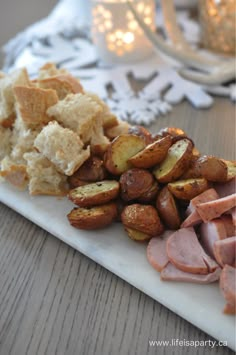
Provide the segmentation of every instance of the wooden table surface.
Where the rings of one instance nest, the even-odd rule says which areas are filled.
[[[56,354],[77,355],[174,354],[220,354],[229,355],[234,353],[226,347],[217,347],[212,349],[208,346],[184,347],[151,347],[148,340],[168,340],[175,339],[192,341],[213,340],[209,336],[147,296],[32,223],[0,203],[0,355],[51,355]],[[209,110],[196,110],[186,103],[174,108],[172,113],[167,116],[158,118],[151,128],[153,132],[162,127],[176,125],[187,131],[202,152],[216,155],[230,159],[235,159],[235,106],[228,100],[217,98],[214,106]]]

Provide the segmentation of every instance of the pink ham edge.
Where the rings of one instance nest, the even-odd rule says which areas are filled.
[[[212,283],[219,280],[221,272],[221,268],[218,267],[214,272],[205,275],[199,274],[195,274],[187,272],[182,271],[177,268],[171,263],[169,262],[166,266],[161,272],[161,279],[164,281],[170,281],[187,282],[201,284],[207,284]]]
[[[155,270],[156,269],[159,273],[166,266],[169,261],[166,250],[166,245],[168,238],[175,232],[173,231],[166,230],[161,236],[155,237],[150,240],[147,247],[147,258],[149,262]]]
[[[226,230],[223,221],[220,219],[216,219],[209,222],[203,223],[200,226],[199,233],[200,231],[200,241],[203,248],[208,255],[214,259],[215,259],[213,247],[214,247],[214,243],[219,240],[224,239],[227,237]]]
[[[216,191],[212,188],[205,191],[191,200],[188,207],[186,211],[186,215],[188,216],[183,222],[181,225],[181,228],[185,228],[192,227],[202,222],[201,218],[196,210],[196,205],[202,203],[215,200],[220,197],[219,196]]]
[[[215,182],[214,187],[220,198],[228,196],[233,194],[236,193],[236,177],[225,183],[216,183]]]
[[[196,274],[207,274],[214,271],[218,268],[218,264],[205,253],[199,242],[196,234],[193,228],[182,228],[177,231],[168,239],[167,244],[167,254],[170,261],[173,264],[179,269],[185,272],[188,272]]]
[[[226,301],[226,304],[224,308],[224,313],[227,314],[235,314],[236,312],[236,269],[228,265],[226,265],[223,269],[220,276],[220,288],[223,295]]]
[[[231,211],[232,221],[234,226],[236,227],[236,207],[234,207]]]
[[[226,265],[235,266],[236,250],[236,236],[232,236],[234,237],[230,237],[223,240],[219,240],[214,243],[214,245],[213,249],[215,258],[218,263],[223,267]]]
[[[233,222],[233,219],[231,215],[222,215],[220,218],[224,224],[224,225],[226,232],[227,237],[230,237],[236,235],[236,227]],[[236,211],[236,208],[235,209]]]
[[[219,217],[224,213],[236,206],[236,194],[232,194],[232,195],[227,196],[216,200],[198,204],[196,207],[198,213],[204,222],[207,222],[211,220]]]

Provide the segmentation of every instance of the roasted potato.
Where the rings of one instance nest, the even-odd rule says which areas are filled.
[[[105,168],[101,159],[95,156],[93,156],[86,160],[85,163],[71,176],[70,176],[68,180],[70,185],[73,189],[73,187],[81,186],[81,181],[86,182],[95,182],[103,180],[107,177],[107,173]]]
[[[141,151],[134,156],[129,159],[129,162],[134,166],[138,168],[149,168],[154,166],[162,162],[166,156],[169,149],[172,143],[171,137],[168,135],[148,145]]]
[[[136,230],[131,228],[125,227],[125,230],[130,238],[133,240],[134,240],[138,242],[144,242],[150,240],[152,237],[146,233]]]
[[[184,138],[174,143],[169,149],[166,157],[162,163],[154,169],[153,173],[157,180],[162,183],[167,183],[175,180],[180,177],[189,166],[190,160],[192,156],[192,152],[193,146],[192,142],[188,139]]]
[[[198,166],[199,164],[199,169],[201,176],[205,178],[209,181],[216,182],[223,182],[227,181],[228,169],[226,163],[222,160],[213,156],[208,156],[204,155],[206,156],[202,156],[197,160]]]
[[[192,199],[203,192],[209,188],[209,184],[207,180],[204,178],[197,178],[193,179],[180,180],[167,184],[168,188],[170,191],[176,198],[186,200],[190,200]]]
[[[148,144],[152,143],[153,142],[153,138],[151,133],[145,128],[142,126],[137,125],[135,126],[131,126],[128,131],[128,134],[132,134],[137,135],[144,139],[145,143]]]
[[[149,202],[153,200],[156,196],[158,191],[158,184],[151,173],[149,171],[142,169],[135,168],[127,171],[122,174],[120,178],[120,184],[121,198],[125,201],[129,201],[136,200],[142,202]]]
[[[114,199],[118,196],[119,192],[119,183],[115,180],[106,180],[78,187],[69,191],[68,197],[72,202],[81,207],[89,207],[104,204]]]
[[[163,128],[158,132],[156,136],[158,137],[162,136],[160,137],[170,136],[172,140],[172,143],[174,143],[179,140],[184,138],[188,138],[186,132],[181,129],[182,128],[172,127],[167,127]]]
[[[165,225],[170,229],[176,230],[176,229],[180,228],[181,222],[181,220],[179,212],[177,207],[176,202],[172,194],[165,185],[159,193],[157,197],[156,204],[157,209],[160,216]]]
[[[131,228],[142,232],[147,234],[151,236],[155,236],[159,235],[163,232],[164,228],[158,214],[156,209],[150,205],[133,204],[125,207],[122,212],[121,217],[122,222],[125,228]]]
[[[192,155],[191,160],[190,160],[188,169],[181,175],[181,180],[189,179],[194,178],[198,178],[202,177],[201,175],[199,163],[198,161],[199,157],[194,155]]]
[[[130,127],[131,127],[129,123],[125,121],[118,121],[118,124],[113,127],[105,129],[105,134],[108,138],[112,140],[113,139],[119,136],[119,135],[128,134],[128,131]]]
[[[115,175],[120,175],[127,170],[132,167],[132,166],[128,159],[136,154],[143,149],[146,145],[144,140],[140,137],[136,135],[130,135],[121,135],[116,138],[112,141],[105,154],[104,159],[104,164],[109,172]]]
[[[227,181],[233,179],[235,176],[236,178],[236,161],[230,161],[222,159],[227,166]]]
[[[81,208],[83,207],[74,208],[67,216],[68,219],[71,225],[77,228],[87,230],[102,228],[112,223],[117,217],[117,207],[115,202],[89,208]]]

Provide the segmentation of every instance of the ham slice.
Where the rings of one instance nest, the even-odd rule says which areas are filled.
[[[166,266],[169,261],[166,250],[166,246],[168,238],[175,232],[167,230],[160,236],[152,238],[149,242],[147,248],[147,258],[149,262],[153,267],[155,269],[160,272]]]
[[[233,219],[231,215],[222,215],[220,219],[221,219],[224,224],[224,225],[226,232],[227,237],[230,237],[236,235],[236,230],[235,226],[233,222]]]
[[[161,272],[161,279],[165,281],[175,281],[186,282],[202,284],[207,284],[212,283],[219,280],[221,272],[221,270],[218,266],[214,272],[204,275],[190,273],[182,271],[176,268],[173,264],[169,262],[166,266]]]
[[[171,263],[184,272],[188,272],[196,274],[207,274],[215,271],[218,267],[217,263],[206,254],[201,246],[199,242],[196,234],[193,228],[182,228],[177,231],[171,236],[169,238],[167,242],[167,254],[169,259]]]
[[[194,226],[202,222],[202,220],[196,209],[196,207],[198,204],[206,202],[215,200],[219,198],[219,196],[216,191],[212,188],[205,191],[197,196],[191,200],[188,207],[186,211],[186,215],[188,216],[183,222],[181,226],[181,228],[186,228]]]
[[[226,304],[224,309],[224,313],[229,314],[235,314],[236,312],[236,269],[228,265],[225,265],[223,269],[220,276],[220,288],[226,301]]]
[[[216,183],[215,182],[214,187],[220,198],[225,197],[232,194],[236,193],[236,177],[225,183]]]
[[[216,200],[198,204],[196,207],[198,213],[204,222],[207,222],[211,220],[221,216],[224,213],[236,206],[236,194],[232,194],[232,195],[227,196]]]
[[[235,264],[236,250],[236,236],[234,236],[223,240],[219,240],[214,243],[214,245],[213,249],[215,258],[218,263],[223,267],[226,265],[234,266]]]
[[[234,207],[231,211],[232,221],[234,226],[236,226],[236,207]]]
[[[206,253],[214,259],[215,259],[214,252],[213,248],[216,241],[224,239],[227,237],[226,230],[223,221],[220,219],[216,219],[206,223],[202,223],[200,226],[200,236],[201,244]]]

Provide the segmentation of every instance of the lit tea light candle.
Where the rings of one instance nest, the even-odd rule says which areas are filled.
[[[202,31],[202,37],[203,45],[208,48],[217,51],[230,54],[235,54],[236,46],[236,13],[235,0],[199,0],[199,12]]]
[[[92,35],[94,43],[97,49],[98,54],[103,61],[107,63],[124,63],[137,61],[147,58],[152,52],[152,47],[130,11],[125,0],[93,0],[92,13]],[[142,17],[147,25],[154,29],[155,5],[154,0],[138,0],[133,1],[137,11]]]

